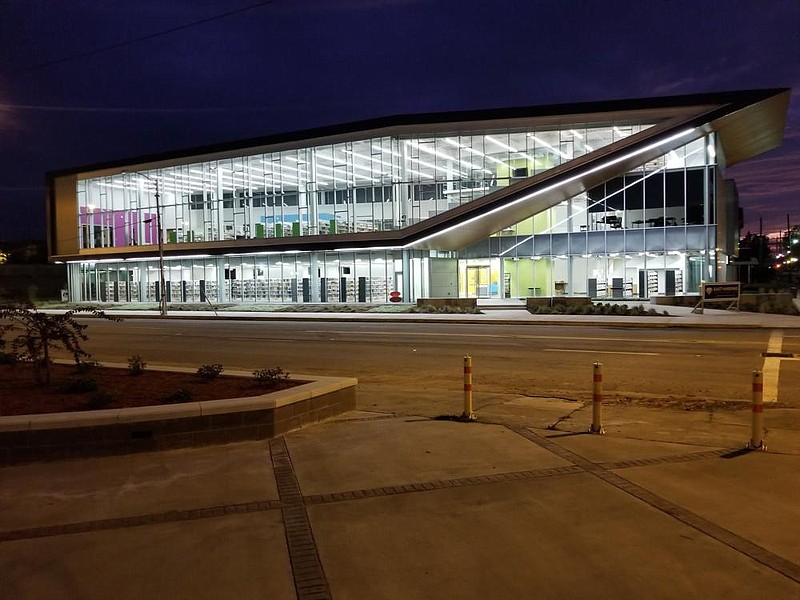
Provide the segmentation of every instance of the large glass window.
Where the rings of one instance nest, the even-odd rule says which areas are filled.
[[[579,124],[557,128],[483,132],[466,135],[438,135],[410,137],[383,137],[143,170],[77,181],[80,248],[106,248],[157,244],[159,235],[166,244],[367,232],[399,229],[439,214],[647,128],[651,124],[590,126]],[[574,210],[557,208],[548,226],[563,232],[570,230],[569,215],[584,215],[594,210],[576,199]],[[608,201],[612,212],[618,210],[619,198]]]

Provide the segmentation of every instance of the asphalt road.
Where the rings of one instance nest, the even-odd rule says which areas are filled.
[[[800,334],[796,330],[671,328],[667,329],[449,323],[417,323],[305,322],[130,319],[119,324],[93,320],[87,331],[91,339],[84,345],[98,361],[123,362],[136,353],[149,363],[188,366],[221,362],[225,367],[250,369],[278,366],[290,372],[357,377],[361,383],[398,385],[419,389],[461,389],[463,355],[473,356],[474,388],[479,391],[586,399],[591,391],[592,362],[602,362],[607,396],[623,400],[750,400],[751,371],[759,367],[776,373],[773,395],[783,404],[800,406],[800,359],[764,359],[761,353],[774,348],[800,356]],[[770,396],[770,382],[765,380],[765,396]]]

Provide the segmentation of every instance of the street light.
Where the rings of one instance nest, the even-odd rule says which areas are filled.
[[[164,269],[164,263],[163,240],[161,224],[161,213],[160,202],[159,183],[158,179],[151,177],[143,172],[135,171],[133,172],[144,177],[155,184],[156,219],[157,223],[157,238],[159,262],[159,278],[160,282],[159,307],[160,316],[167,317],[167,306],[166,287]]]

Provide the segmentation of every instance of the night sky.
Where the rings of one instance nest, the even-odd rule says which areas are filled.
[[[763,217],[765,233],[786,227],[787,212],[793,224],[800,223],[800,8],[798,0],[684,0],[623,1],[351,0],[0,0],[0,241],[45,238],[44,172],[147,154],[389,115],[643,97],[771,87],[792,87],[793,93],[783,146],[726,172],[738,182],[746,229],[757,233],[759,217]]]

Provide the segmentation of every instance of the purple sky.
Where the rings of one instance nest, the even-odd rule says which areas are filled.
[[[566,0],[562,2],[462,0],[17,0],[1,0],[0,5],[0,240],[44,237],[44,177],[45,171],[280,132],[397,114],[616,99],[770,87],[792,87],[793,93],[783,147],[727,171],[738,182],[747,230],[758,231],[758,218],[763,216],[765,233],[785,227],[788,212],[793,223],[800,223],[800,8],[798,0],[658,0],[651,2],[604,0]]]

